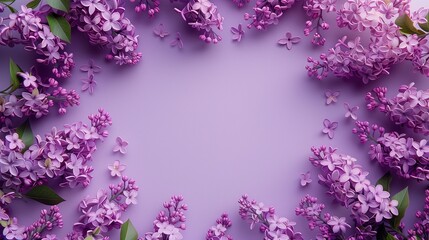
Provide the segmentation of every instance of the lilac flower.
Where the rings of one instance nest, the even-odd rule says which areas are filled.
[[[284,46],[282,45],[286,46],[287,49],[290,50],[292,49],[292,45],[297,44],[301,41],[301,38],[296,36],[295,37],[289,32],[288,31],[285,35],[285,38],[282,38],[278,40],[278,44]]]
[[[320,233],[318,234],[316,239],[346,239],[343,235],[346,228],[351,226],[345,222],[345,218],[341,217],[332,216],[328,213],[322,213],[326,205],[317,203],[317,198],[307,195],[301,199],[299,206],[295,210],[296,215],[305,217],[307,219],[309,228],[312,230],[317,228]]]
[[[324,129],[321,131],[325,134],[327,134],[330,139],[333,139],[334,135],[334,132],[338,126],[338,122],[331,122],[330,120],[326,119],[323,121]]]
[[[109,165],[108,168],[110,171],[111,176],[113,177],[117,176],[120,177],[122,176],[122,172],[125,170],[126,166],[123,164],[121,164],[119,160],[115,160],[113,164]]]
[[[367,108],[370,110],[378,109],[379,111],[384,113],[389,117],[391,121],[398,125],[402,125],[410,128],[418,133],[429,134],[429,108],[427,103],[429,102],[429,90],[419,90],[414,86],[414,82],[409,85],[404,85],[400,87],[399,92],[393,99],[386,99],[387,88],[382,87],[374,88],[372,92],[366,94]]]
[[[201,32],[199,38],[207,43],[215,43],[219,42],[222,38],[214,31],[214,27],[222,31],[222,26],[223,18],[218,12],[216,5],[209,0],[190,0],[183,9],[180,10],[176,8],[176,12],[180,13],[184,21],[188,23],[188,25],[200,32]]]
[[[24,88],[25,87],[30,87],[37,88],[37,84],[36,82],[37,78],[28,73],[24,72],[25,73],[18,73],[18,75],[22,77],[23,81]]]
[[[12,151],[13,150],[17,148],[18,151],[19,150],[23,149],[25,146],[22,140],[20,139],[18,134],[16,133],[11,134],[13,135],[8,135],[4,138],[9,142],[9,147]]]
[[[305,172],[307,173],[302,173],[300,179],[300,183],[302,187],[303,187],[312,182],[311,176],[309,171]]]
[[[123,154],[126,154],[127,151],[126,148],[128,146],[128,142],[124,140],[120,137],[117,137],[116,140],[116,144],[113,149],[113,152],[119,152]]]
[[[231,32],[233,35],[233,41],[235,41],[240,42],[244,36],[245,33],[243,29],[242,30],[242,26],[240,23],[237,28],[233,27],[231,27]]]
[[[345,118],[346,116],[346,118],[350,118],[354,120],[357,120],[357,116],[355,112],[358,110],[359,110],[359,106],[349,107],[351,106],[347,103],[344,103],[344,107],[346,110]]]
[[[374,186],[367,180],[367,187],[357,187],[357,182],[363,182],[360,178],[365,177],[369,174],[364,171],[361,166],[356,163],[357,160],[349,156],[336,153],[336,149],[323,147],[317,148],[313,147],[312,150],[314,156],[310,157],[310,162],[316,167],[320,168],[321,172],[319,176],[319,182],[329,188],[327,193],[331,195],[344,206],[351,209],[352,217],[355,221],[357,231],[354,236],[357,239],[363,239],[364,236],[371,237],[375,237],[375,230],[384,219],[390,219],[397,213],[396,208],[397,203],[390,199],[390,194],[384,190],[381,185]],[[333,232],[338,233],[342,232],[346,226],[344,221],[339,218],[329,224],[333,229],[335,226],[335,232],[332,228]],[[334,168],[330,169],[320,163],[326,159],[330,159],[336,163]]]
[[[332,103],[336,103],[338,100],[338,96],[339,98],[340,93],[341,92],[337,91],[332,92],[331,90],[327,90],[326,92],[325,90],[326,104],[326,105],[330,105]]]
[[[178,47],[180,49],[184,48],[183,47],[183,42],[181,36],[179,32],[177,32],[176,35],[175,39],[169,44],[173,47]]]
[[[229,215],[225,213],[223,214],[222,214],[220,218],[216,220],[216,225],[211,227],[208,231],[206,236],[206,240],[230,240],[234,239],[230,236],[226,234],[227,230],[232,226],[232,223],[228,216]]]
[[[99,73],[101,71],[101,67],[96,65],[95,64],[92,58],[88,62],[88,64],[86,65],[81,66],[80,70],[83,72],[87,72],[89,78],[95,74],[95,73]]]
[[[239,213],[243,220],[250,220],[250,228],[252,229],[256,224],[260,224],[259,230],[266,236],[270,236],[271,238],[290,239],[303,240],[301,233],[295,231],[294,228],[295,223],[291,222],[285,218],[280,218],[275,215],[275,210],[273,207],[265,208],[260,207],[265,205],[262,203],[258,203],[253,200],[249,200],[247,195],[243,195],[239,202],[240,206]]]
[[[92,95],[94,91],[95,87],[97,84],[97,82],[95,80],[93,75],[91,75],[86,79],[82,79],[82,85],[81,90],[84,92],[88,90],[89,94]]]
[[[187,209],[187,205],[182,203],[184,197],[178,196],[172,196],[169,202],[165,202],[163,206],[166,210],[160,211],[156,219],[153,223],[154,227],[153,232],[149,232],[145,233],[145,239],[157,240],[170,239],[182,239],[183,237],[180,231],[186,228],[185,224],[186,218],[184,214]]]
[[[295,0],[285,0],[281,1],[257,1],[253,8],[254,14],[245,13],[244,18],[245,20],[249,20],[252,22],[248,25],[248,29],[253,27],[260,30],[265,29],[271,25],[275,25],[278,23],[279,19],[283,14],[286,10],[290,9],[295,2]]]
[[[136,200],[138,193],[138,192],[134,190],[130,190],[132,191],[124,191],[125,202],[127,205],[134,204],[134,205],[137,204],[137,198]]]
[[[164,25],[162,23],[160,24],[156,27],[153,29],[153,33],[157,36],[162,39],[168,36],[169,34],[165,29]]]

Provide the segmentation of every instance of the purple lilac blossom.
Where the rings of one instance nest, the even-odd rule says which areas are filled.
[[[326,205],[317,202],[317,198],[313,197],[307,194],[300,202],[298,207],[296,208],[295,212],[297,216],[302,216],[306,218],[308,222],[308,225],[311,230],[318,229],[320,233],[315,237],[318,239],[346,239],[344,236],[346,229],[352,227],[346,223],[344,217],[339,218],[328,213],[322,213]]]
[[[372,92],[366,94],[367,108],[370,110],[378,109],[379,111],[384,113],[389,117],[391,121],[398,125],[402,125],[410,128],[417,132],[425,135],[429,135],[429,90],[418,90],[412,82],[410,85],[403,85],[399,88],[398,93],[394,98],[390,99],[387,98],[387,88],[383,87],[374,88]]]
[[[199,38],[207,43],[215,43],[219,42],[222,38],[212,29],[216,28],[222,30],[223,17],[219,13],[216,5],[208,0],[190,0],[183,9],[174,9],[179,13],[180,13],[184,21],[188,23],[189,26],[196,29],[201,32]]]
[[[36,61],[53,67],[51,72],[58,78],[71,77],[71,71],[74,67],[73,54],[65,53],[65,42],[51,32],[49,27],[46,23],[46,14],[51,11],[50,7],[41,7],[40,10],[34,10],[23,5],[22,4],[20,11],[9,14],[9,18],[4,18],[0,24],[0,45],[8,46],[12,47],[19,44],[24,45],[26,50],[36,52],[39,56]]]
[[[367,40],[357,37],[348,41],[346,36],[340,39],[337,44],[326,53],[320,54],[320,60],[316,60],[310,57],[308,59],[309,65],[306,67],[309,75],[321,79],[325,78],[331,72],[334,76],[350,79],[361,79],[365,83],[378,79],[382,76],[388,74],[392,65],[408,60],[412,61],[415,68],[427,76],[429,73],[429,61],[427,61],[429,49],[426,37],[420,37],[415,34],[404,35],[399,31],[399,27],[394,23],[396,18],[401,15],[410,12],[409,0],[398,0],[392,1],[374,0],[348,0],[344,4],[337,12],[337,23],[339,27],[346,27],[352,30],[361,32],[368,31],[370,36]]]
[[[208,231],[206,236],[206,240],[232,240],[234,239],[230,236],[226,234],[227,230],[232,226],[232,223],[228,216],[229,215],[225,213],[223,214],[222,214],[220,218],[216,220],[216,225],[212,226]]]
[[[188,208],[186,204],[183,203],[183,196],[172,196],[170,201],[164,203],[163,206],[165,210],[160,211],[156,219],[153,223],[153,232],[149,232],[145,233],[145,237],[139,238],[142,240],[162,240],[166,239],[173,240],[180,240],[184,238],[181,231],[186,229],[185,220],[186,222],[185,212]]]
[[[266,207],[263,203],[259,203],[254,200],[249,200],[248,195],[243,195],[241,199],[238,201],[240,206],[239,213],[242,219],[250,221],[250,229],[252,229],[259,224],[259,230],[264,236],[264,240],[292,239],[295,240],[303,240],[301,233],[294,230],[294,226],[296,223],[290,221],[284,217],[278,217],[275,213],[275,209],[272,207]]]
[[[355,223],[356,232],[354,237],[357,239],[367,239],[375,237],[375,232],[380,224],[398,214],[397,206],[399,202],[390,199],[390,192],[384,191],[382,185],[372,185],[367,178],[369,173],[363,170],[361,166],[356,163],[356,159],[347,155],[338,154],[334,148],[321,146],[320,148],[312,147],[313,156],[308,159],[313,165],[321,170],[319,177],[319,183],[329,188],[327,193],[335,198],[340,204],[351,210],[351,215]]]
[[[312,43],[317,46],[323,46],[327,40],[321,35],[321,30],[328,30],[330,26],[324,19],[323,14],[324,12],[328,13],[336,10],[335,5],[338,0],[306,0],[303,7],[306,13],[310,20],[306,21],[305,25],[304,34],[306,36],[310,35],[310,33],[314,31],[315,33],[313,34]]]
[[[129,64],[136,64],[141,58],[142,54],[137,51],[138,43],[138,35],[135,34],[135,28],[129,19],[124,16],[125,12],[124,8],[118,6],[120,1],[116,0],[109,1],[105,0],[72,0],[71,5],[70,14],[67,16],[73,27],[74,25],[78,30],[85,33],[89,38],[91,44],[104,47],[110,51],[106,56],[106,60],[114,60],[118,65]]]
[[[356,128],[353,129],[353,133],[356,134],[362,143],[366,143],[368,140],[372,142],[370,146],[369,155],[372,160],[376,160],[383,166],[389,169],[396,174],[407,179],[417,179],[418,181],[429,180],[429,146],[426,139],[419,140],[408,137],[404,134],[400,134],[396,132],[386,132],[384,128],[374,124],[371,125],[367,122],[356,121]]]
[[[289,32],[288,31],[285,35],[285,37],[278,40],[278,42],[277,42],[279,45],[286,46],[287,49],[290,50],[292,49],[292,45],[297,44],[301,41],[301,38],[297,36],[291,36],[293,35]]]
[[[87,239],[109,239],[106,235],[110,230],[120,228],[123,222],[121,219],[122,214],[124,213],[131,204],[136,204],[136,198],[138,190],[138,187],[133,179],[123,176],[120,183],[116,185],[109,185],[110,193],[106,190],[99,190],[96,195],[96,197],[88,197],[81,201],[79,205],[79,211],[81,215],[78,220],[73,226],[73,232],[67,235],[67,240],[76,240],[85,239],[88,237],[93,237]]]
[[[98,113],[89,116],[90,126],[80,122],[69,125],[65,125],[63,130],[59,130],[54,127],[51,132],[47,134],[43,137],[39,135],[35,136],[35,143],[25,150],[20,146],[11,145],[11,138],[6,136],[14,136],[14,130],[9,130],[5,133],[6,137],[5,141],[0,141],[0,184],[5,188],[20,192],[24,191],[32,186],[41,184],[55,178],[60,181],[60,186],[73,188],[80,185],[86,186],[91,182],[93,169],[88,163],[92,160],[92,155],[96,149],[96,143],[108,136],[106,128],[112,124],[109,114],[100,109]]]
[[[279,19],[283,14],[287,10],[291,8],[294,4],[296,0],[257,0],[255,5],[253,8],[254,12],[253,14],[245,13],[244,19],[252,22],[246,27],[251,28],[253,27],[260,30],[265,29],[269,26],[278,24]]]

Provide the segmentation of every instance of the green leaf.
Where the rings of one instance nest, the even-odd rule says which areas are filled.
[[[129,219],[124,223],[122,224],[120,234],[120,240],[137,240],[138,236],[138,234],[135,228]]]
[[[400,16],[395,20],[395,24],[400,27],[400,31],[405,34],[415,34],[420,35],[424,34],[424,32],[420,30],[417,29],[414,25],[410,17],[406,14]]]
[[[70,7],[70,0],[47,0],[48,6],[49,4],[52,8],[60,10],[66,12],[68,12]]]
[[[32,0],[31,2],[27,3],[26,7],[34,9],[40,4],[41,0]]]
[[[389,192],[390,192],[390,184],[392,180],[392,174],[391,176],[390,172],[388,172],[380,178],[377,182],[376,185],[381,185],[383,186],[383,190]]]
[[[62,16],[52,13],[47,16],[47,18],[50,29],[53,34],[57,36],[61,39],[69,43],[70,43],[71,39],[71,27],[67,20]]]
[[[36,186],[34,187],[25,194],[23,195],[26,197],[46,205],[56,205],[66,200],[64,200],[64,199],[57,194],[54,190],[49,187],[44,185],[39,185],[41,186]]]
[[[9,5],[6,5],[10,12],[12,13],[16,13],[18,11],[16,9]]]
[[[401,191],[392,197],[393,200],[397,200],[398,202],[398,207],[397,205],[399,215],[392,218],[392,224],[393,228],[397,229],[401,221],[404,216],[407,209],[409,205],[409,199],[408,186]]]
[[[34,142],[34,135],[32,131],[31,126],[28,119],[22,124],[22,125],[18,127],[16,131],[17,131],[18,134],[20,139],[22,140],[25,145],[24,151],[30,147]]]
[[[426,17],[427,21],[426,23],[422,24],[419,23],[420,29],[421,27],[424,31],[429,32],[429,12]]]
[[[384,225],[381,225],[377,230],[376,236],[376,240],[395,240],[395,239],[391,234],[387,232]]]
[[[20,82],[17,73],[19,72],[23,72],[21,68],[11,59],[10,60],[10,80],[11,88],[9,92],[10,93],[14,91],[19,88],[20,84]]]

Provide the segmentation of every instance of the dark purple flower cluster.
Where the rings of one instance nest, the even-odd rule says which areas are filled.
[[[181,231],[186,229],[185,221],[186,222],[185,212],[188,208],[186,204],[183,203],[183,196],[172,196],[169,202],[164,202],[163,206],[165,210],[160,211],[154,222],[153,221],[154,228],[153,232],[149,232],[145,233],[145,237],[140,239],[151,240],[162,240],[166,239],[171,240],[179,240],[183,239],[183,235],[182,235]]]
[[[216,225],[211,227],[208,231],[206,236],[206,240],[232,240],[234,239],[230,236],[226,234],[227,230],[232,226],[232,223],[228,216],[228,214],[224,213],[220,218],[216,220]]]
[[[121,181],[118,185],[109,185],[110,193],[105,190],[98,190],[96,197],[88,197],[81,201],[79,208],[81,215],[73,227],[73,232],[68,235],[67,239],[71,240],[92,239],[110,239],[104,235],[113,229],[121,228],[122,223],[121,216],[131,204],[137,204],[138,187],[133,179],[123,176]]]
[[[2,19],[0,23],[0,45],[8,46],[12,47],[19,44],[24,45],[26,50],[33,51],[37,53],[40,56],[37,60],[37,62],[52,66],[52,72],[57,78],[64,77],[69,77],[74,64],[73,59],[73,54],[70,54],[64,51],[65,43],[51,32],[49,27],[46,23],[45,17],[47,13],[46,11],[36,11],[23,5],[20,11],[15,13],[11,13],[8,18]]]
[[[77,26],[78,30],[88,35],[91,44],[104,47],[111,52],[105,56],[107,60],[114,60],[118,65],[127,64],[136,64],[141,58],[142,54],[137,52],[138,42],[138,35],[135,34],[135,28],[129,19],[124,16],[125,9],[119,6],[119,0],[114,0],[110,1],[106,0],[72,0],[71,5],[70,13],[68,17],[73,26]]]
[[[240,6],[240,8],[244,6],[251,1],[249,0],[232,0],[234,4],[236,4],[239,8]]]
[[[238,202],[240,206],[239,213],[243,220],[250,220],[250,228],[253,229],[255,225],[259,225],[260,232],[264,234],[264,240],[290,239],[299,240],[303,239],[300,232],[295,232],[294,227],[295,223],[290,221],[284,217],[278,217],[275,213],[275,209],[272,207],[266,207],[263,203],[259,203],[254,200],[249,200],[248,195],[243,195],[241,199]]]
[[[417,179],[418,181],[429,180],[429,146],[426,139],[423,139],[419,141],[405,135],[394,132],[385,132],[384,128],[374,124],[371,125],[367,122],[356,121],[356,126],[353,130],[363,144],[369,140],[373,142],[370,146],[369,156],[372,160],[376,160],[383,166],[388,168],[398,175],[407,178]]]
[[[4,141],[0,141],[0,183],[4,188],[13,189],[20,192],[32,186],[46,182],[52,179],[57,179],[61,181],[60,186],[75,187],[79,185],[87,186],[93,177],[91,175],[93,168],[87,164],[92,160],[92,155],[96,149],[96,143],[100,140],[104,139],[108,134],[106,128],[112,124],[111,119],[108,113],[100,109],[98,113],[90,116],[89,117],[91,124],[87,125],[80,122],[64,126],[64,130],[58,130],[54,127],[50,133],[46,134],[43,139],[39,134],[35,138],[35,143],[27,147],[14,130],[5,130],[5,137]]]
[[[44,78],[39,76],[33,67],[29,72],[18,72],[17,77],[19,80],[19,85],[12,91],[13,85],[12,83],[11,85],[0,93],[0,126],[15,127],[13,123],[18,118],[34,117],[39,118],[48,114],[50,108],[57,107],[60,114],[65,114],[68,107],[74,106],[79,104],[79,94],[74,90],[68,90],[60,86],[57,80],[53,78]]]
[[[389,100],[386,95],[388,89],[384,87],[378,87],[373,89],[373,93],[370,92],[366,94],[367,108],[371,110],[377,109],[381,112],[385,113],[395,124],[404,125],[412,129],[418,133],[429,134],[429,90],[418,90],[412,82],[410,85],[404,85],[400,87],[397,96]]]
[[[320,232],[316,239],[345,239],[344,234],[346,231],[346,229],[351,227],[346,221],[345,217],[337,217],[327,213],[322,214],[323,209],[324,211],[325,205],[323,204],[317,203],[317,198],[313,197],[307,194],[301,201],[296,209],[296,215],[305,217],[307,219],[309,228],[313,231],[316,227]]]
[[[160,11],[160,7],[159,9],[160,4],[160,0],[130,0],[131,3],[137,3],[134,10],[138,13],[147,11],[148,15],[151,17],[152,17]]]
[[[63,222],[62,217],[57,206],[52,206],[49,210],[43,209],[40,214],[40,218],[36,221],[29,227],[25,227],[19,226],[17,218],[10,218],[3,208],[0,207],[0,218],[1,222],[0,231],[1,229],[0,237],[4,237],[4,239],[11,240],[21,239],[24,240],[48,240],[53,239],[57,240],[55,235],[46,234],[47,231],[50,231],[56,227],[61,228],[63,227]],[[4,203],[0,204],[4,206]]]
[[[328,13],[336,10],[335,5],[337,0],[306,0],[303,7],[306,13],[310,20],[306,21],[306,26],[304,30],[304,35],[308,36],[312,31],[316,31],[313,35],[312,44],[319,46],[323,46],[327,40],[321,35],[320,30],[329,30],[329,24],[325,21],[323,16],[324,12]]]
[[[214,31],[214,27],[215,28],[222,30],[223,17],[219,13],[216,5],[209,0],[190,0],[183,9],[180,10],[176,8],[175,10],[180,13],[184,21],[188,23],[192,27],[196,29],[201,32],[200,39],[208,43],[215,43],[219,42],[222,38]]]
[[[291,8],[295,2],[295,0],[257,0],[256,4],[253,8],[254,12],[253,14],[245,13],[244,19],[252,22],[248,25],[248,29],[253,27],[260,30],[265,29],[269,26],[274,24],[275,26],[278,22],[283,13],[287,10]]]
[[[397,210],[398,201],[390,199],[390,193],[384,190],[382,185],[372,185],[367,178],[368,172],[364,171],[360,165],[356,164],[356,159],[350,156],[336,153],[336,149],[323,147],[317,148],[313,146],[312,151],[314,155],[309,158],[310,162],[316,167],[320,168],[321,172],[319,176],[319,182],[329,188],[328,193],[333,196],[340,203],[351,210],[351,215],[356,225],[356,230],[355,237],[358,239],[369,239],[375,237],[377,226],[387,219],[391,219],[394,215],[398,215],[398,208]]]

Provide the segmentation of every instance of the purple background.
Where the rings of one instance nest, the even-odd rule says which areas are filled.
[[[394,68],[391,75],[365,87],[359,80],[346,82],[332,77],[321,82],[309,79],[304,68],[307,56],[317,57],[323,49],[311,46],[310,39],[302,36],[305,18],[299,3],[282,18],[279,24],[266,31],[247,30],[244,40],[238,44],[231,41],[230,27],[243,22],[243,13],[252,8],[238,9],[229,1],[217,0],[217,4],[224,21],[223,41],[216,46],[208,46],[200,41],[168,4],[164,4],[161,14],[152,20],[135,14],[128,5],[127,15],[134,23],[140,36],[140,49],[143,53],[143,60],[136,66],[119,67],[103,60],[103,51],[89,45],[82,34],[74,33],[70,50],[75,54],[76,66],[72,79],[67,80],[66,88],[80,89],[85,74],[77,70],[91,58],[104,69],[94,77],[98,84],[92,97],[86,92],[81,94],[81,106],[71,109],[63,118],[54,113],[33,123],[34,133],[43,134],[53,127],[82,120],[101,107],[110,112],[114,123],[110,130],[111,135],[100,145],[94,157],[94,179],[87,189],[58,190],[67,201],[60,205],[64,218],[64,228],[57,232],[61,236],[70,231],[78,216],[77,205],[84,196],[95,195],[97,190],[118,181],[110,177],[107,165],[119,158],[127,167],[125,174],[136,179],[140,188],[138,205],[131,207],[123,219],[131,218],[141,234],[152,229],[152,222],[165,201],[173,194],[182,194],[189,207],[185,239],[204,239],[207,230],[223,212],[229,213],[233,221],[231,233],[235,239],[261,240],[259,232],[248,230],[248,224],[239,219],[237,201],[244,192],[267,205],[275,206],[279,214],[298,222],[297,230],[309,232],[304,220],[294,215],[294,210],[302,196],[309,193],[319,197],[339,216],[348,216],[349,212],[332,203],[332,199],[324,193],[326,189],[317,184],[317,172],[308,161],[311,146],[330,145],[359,159],[370,173],[369,177],[373,182],[385,172],[376,164],[370,163],[367,155],[368,147],[360,145],[351,132],[354,123],[344,118],[343,102],[361,106],[358,115],[360,119],[380,123],[388,123],[381,113],[369,113],[364,106],[364,93],[376,86],[389,86],[391,97],[400,85],[416,82],[418,88],[429,88],[428,79],[412,70],[408,62]],[[22,201],[15,204],[14,211],[22,224],[29,224],[37,218],[42,205]],[[415,211],[423,205],[423,189],[425,185],[411,181],[410,186],[412,203],[406,217],[408,222],[413,220]],[[12,50],[4,50],[0,60],[5,63],[11,55],[19,65],[28,66],[32,61],[24,50],[16,48]],[[303,37],[303,41],[290,51],[277,45],[276,41],[288,31]],[[326,118],[340,123],[333,140],[322,134],[322,121]],[[129,141],[128,153],[124,156],[112,153],[117,135]],[[324,93],[328,89],[341,91],[338,103],[326,107]],[[162,22],[171,35],[162,41],[152,35],[152,28]],[[311,169],[313,181],[306,189],[299,186],[299,175]],[[177,31],[181,32],[185,47],[181,50],[168,46]],[[331,30],[328,35],[327,48],[346,32]],[[415,0],[412,4],[414,10],[424,5],[425,0]],[[3,64],[0,71],[7,72],[7,65]],[[397,180],[393,183],[397,190],[401,185]],[[118,239],[118,232],[113,232],[112,239]],[[306,239],[314,234],[305,233]]]

